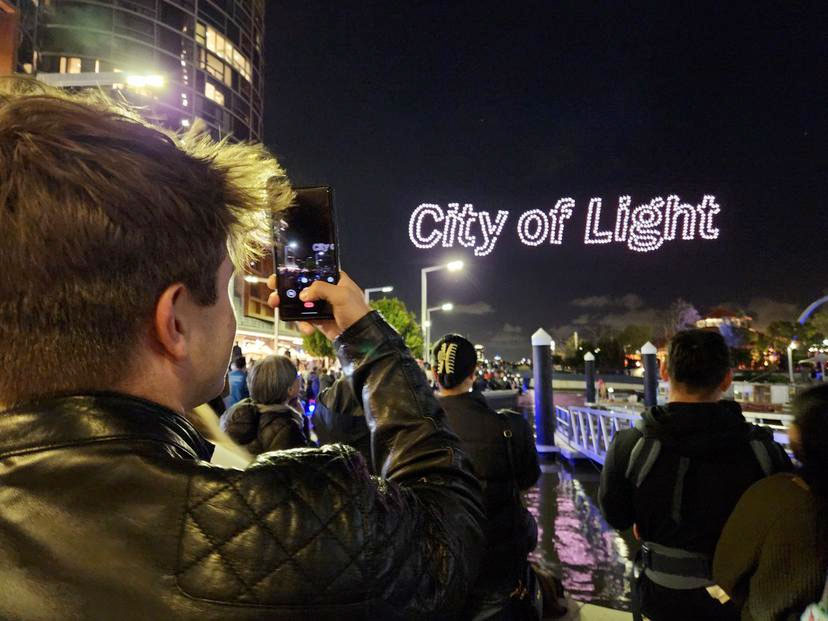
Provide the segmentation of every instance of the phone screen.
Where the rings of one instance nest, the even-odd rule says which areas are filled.
[[[318,279],[334,284],[339,281],[339,267],[335,220],[333,212],[332,187],[316,187],[296,188],[296,199],[289,207],[274,215],[273,226],[275,269],[278,280],[278,291],[280,299],[279,311],[280,317],[283,321],[326,319],[333,318],[330,305],[325,301],[303,302],[299,297],[299,293]]]

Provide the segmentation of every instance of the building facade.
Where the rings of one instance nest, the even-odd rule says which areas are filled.
[[[173,130],[190,126],[196,118],[203,119],[216,137],[230,136],[237,140],[260,140],[262,136],[264,0],[2,0],[19,11],[20,34],[16,63],[18,73],[31,74],[46,82],[68,87],[95,85],[123,90],[129,101],[146,107],[146,117]]]

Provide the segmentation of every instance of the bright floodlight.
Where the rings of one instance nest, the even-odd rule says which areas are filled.
[[[428,320],[426,320],[423,324],[424,327],[429,327],[431,326],[431,322]]]
[[[795,341],[791,341],[791,342],[788,346],[789,349],[795,349],[798,347],[798,343]]]
[[[441,309],[444,311],[449,311],[453,310],[453,303],[446,303],[441,305]]]
[[[288,243],[288,247],[293,249],[297,248],[298,244],[296,243],[298,242],[292,241]]]
[[[127,85],[133,87],[145,87],[160,88],[164,86],[164,77],[160,75],[129,75],[127,78]]]
[[[392,291],[393,291],[393,286],[384,286],[386,287],[382,287],[381,291],[384,293],[388,293]]]
[[[464,264],[463,265],[463,261],[459,260],[457,261],[453,261],[448,263],[446,266],[449,271],[457,271],[462,269]]]

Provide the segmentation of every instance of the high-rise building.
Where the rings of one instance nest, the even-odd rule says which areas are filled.
[[[42,81],[64,87],[100,86],[121,90],[131,102],[145,106],[147,118],[173,129],[188,127],[197,118],[203,119],[217,138],[229,135],[238,140],[261,140],[263,88],[262,61],[265,1],[259,0],[0,0],[0,5],[17,10],[20,33],[16,62],[17,72],[36,75]]]

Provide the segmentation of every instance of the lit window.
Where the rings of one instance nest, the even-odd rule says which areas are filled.
[[[218,89],[210,82],[206,80],[205,85],[205,96],[220,105],[224,107],[224,94]]]
[[[224,83],[228,86],[232,86],[232,71],[230,65],[225,65],[224,70]]]
[[[67,61],[66,57],[61,56],[59,60],[59,73],[64,74],[62,73],[66,73],[66,61]]]
[[[94,69],[95,73],[100,73],[100,61],[101,60],[97,59],[95,61],[95,67]]]
[[[197,28],[196,37],[197,41],[237,70],[245,79],[250,80],[251,72],[251,66],[249,60],[227,39],[211,27],[198,23]],[[231,81],[224,77],[212,72],[213,77],[221,78],[229,85]],[[200,31],[204,33],[202,37],[199,36]]]
[[[207,54],[207,62],[206,69],[209,74],[214,77],[220,80],[224,80],[224,63],[216,57],[211,54]]]
[[[68,59],[68,64],[67,73],[74,74],[81,73],[81,58],[72,57]]]

